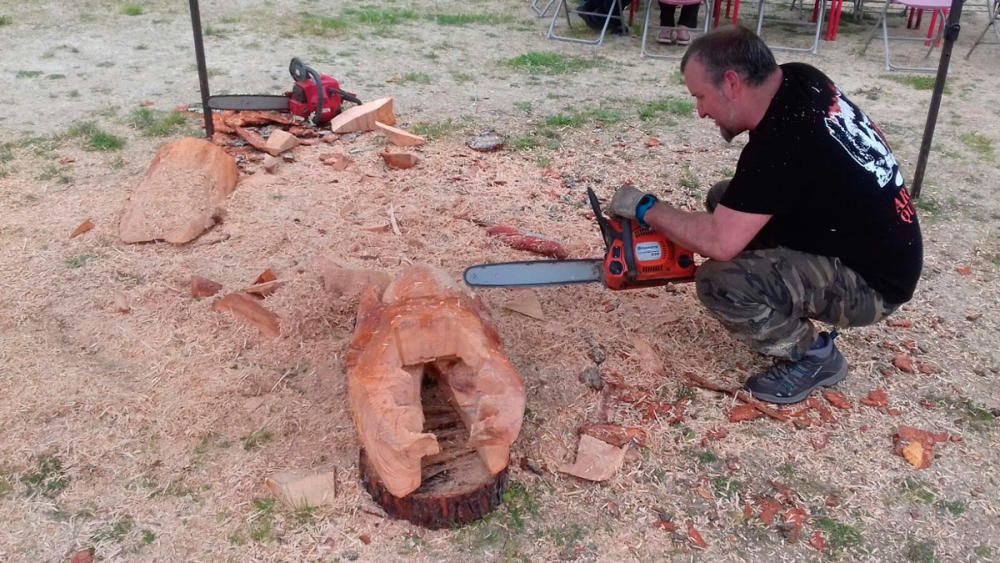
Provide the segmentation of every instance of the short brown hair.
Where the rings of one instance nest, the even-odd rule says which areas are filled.
[[[680,64],[682,74],[692,56],[703,64],[712,83],[717,86],[721,84],[726,71],[734,69],[750,86],[758,86],[777,69],[777,64],[771,51],[762,39],[752,31],[740,25],[725,25],[695,39],[684,54]]]

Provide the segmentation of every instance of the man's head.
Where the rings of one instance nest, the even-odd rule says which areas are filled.
[[[751,31],[741,26],[726,25],[694,40],[682,58],[681,69],[688,89],[696,99],[699,117],[710,117],[716,121],[724,138],[728,141],[741,132],[753,128],[762,116],[771,98],[763,100],[761,95],[778,68],[773,55],[762,39]]]

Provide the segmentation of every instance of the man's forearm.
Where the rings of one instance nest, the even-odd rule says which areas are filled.
[[[666,235],[670,240],[703,256],[716,259],[727,260],[732,257],[729,252],[722,248],[721,239],[717,230],[712,214],[705,212],[688,212],[677,209],[664,202],[660,201],[647,211],[644,217],[644,221],[656,230]]]

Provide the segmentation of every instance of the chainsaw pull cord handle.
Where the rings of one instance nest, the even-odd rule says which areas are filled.
[[[633,241],[632,220],[625,218],[621,218],[622,230],[622,237],[624,248],[624,257],[626,264],[626,276],[629,281],[634,281],[637,275],[634,251]]]
[[[297,57],[292,57],[289,67],[289,71],[294,81],[299,82],[312,78],[316,85],[317,89],[317,109],[314,113],[312,119],[313,124],[320,125],[325,94],[320,75],[316,70],[305,64]]]

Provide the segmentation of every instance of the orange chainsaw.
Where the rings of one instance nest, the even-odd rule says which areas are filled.
[[[693,253],[667,239],[664,235],[641,224],[636,220],[604,216],[595,193],[588,187],[588,197],[606,246],[605,256],[601,259],[546,260],[483,264],[466,268],[463,279],[470,286],[479,288],[502,287],[531,287],[583,283],[600,282],[610,289],[617,290],[651,287],[693,280],[696,269]]]

